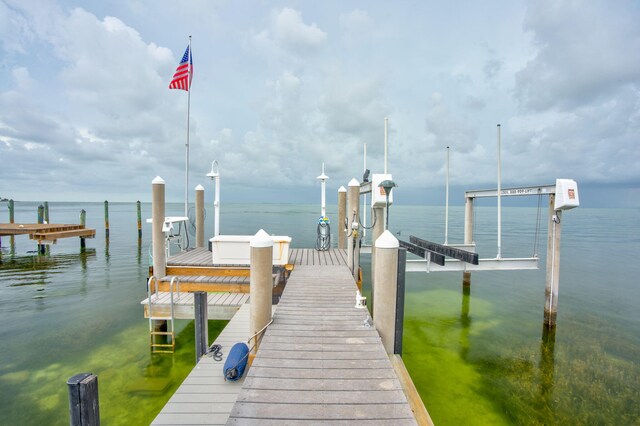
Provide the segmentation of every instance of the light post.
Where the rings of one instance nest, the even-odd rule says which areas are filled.
[[[396,183],[391,180],[384,180],[377,186],[384,189],[386,197],[386,219],[385,230],[389,229],[388,228],[389,212],[389,198],[391,191],[394,187],[397,187]]]
[[[210,178],[214,182],[215,186],[214,207],[214,237],[219,235],[219,220],[220,198],[220,182],[219,169],[217,160],[214,160],[211,165],[211,170],[206,176]]]

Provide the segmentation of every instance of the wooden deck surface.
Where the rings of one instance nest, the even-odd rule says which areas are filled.
[[[236,382],[225,382],[223,375],[223,366],[230,349],[235,343],[246,342],[249,336],[249,304],[244,304],[214,342],[222,345],[223,361],[214,361],[210,355],[202,358],[151,424],[156,425],[222,425],[226,423],[227,419],[243,383],[244,378]]]
[[[228,292],[216,293],[207,293],[208,311],[208,319],[231,319],[236,313],[238,309],[248,302],[249,298],[249,294]],[[174,291],[174,318],[179,319],[194,319],[194,294],[186,292],[178,294]],[[155,317],[161,316],[166,317],[170,317],[170,292],[159,292],[156,294],[152,294],[151,298],[153,315]],[[146,319],[149,316],[148,307],[148,297],[139,303],[144,306],[144,315]]]
[[[367,310],[355,308],[356,285],[339,251],[333,250],[317,257],[309,249],[296,253],[295,262],[296,266],[289,279],[275,314],[273,323],[268,327],[259,350],[228,420],[229,425],[338,424],[415,425],[416,421],[376,329],[367,323],[370,318]]]
[[[297,265],[346,265],[347,254],[346,249],[331,249],[327,251],[318,251],[314,249],[302,248],[290,248],[288,264]],[[167,261],[167,267],[183,266],[204,267],[214,267],[212,253],[206,248],[196,248],[191,250],[182,252],[176,255],[169,257]],[[217,265],[220,266],[234,266],[232,265]]]

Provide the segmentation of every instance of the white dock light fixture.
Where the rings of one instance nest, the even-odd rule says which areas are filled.
[[[383,189],[384,189],[386,197],[386,219],[385,230],[389,229],[388,228],[389,212],[389,197],[391,192],[393,188],[397,186],[395,182],[391,180],[384,180],[377,186],[379,187]]]
[[[214,237],[220,235],[219,226],[219,221],[220,199],[220,182],[219,169],[217,160],[214,160],[211,165],[211,170],[206,176],[210,178],[214,182],[215,186],[214,207]]]
[[[323,220],[326,216],[326,182],[329,178],[329,177],[325,175],[324,164],[323,162],[322,165],[322,174],[316,178],[321,181],[321,217]]]

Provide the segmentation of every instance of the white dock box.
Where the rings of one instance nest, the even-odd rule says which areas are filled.
[[[556,190],[554,208],[556,210],[568,210],[579,206],[579,200],[577,183],[571,179],[556,179]]]
[[[371,203],[373,207],[385,207],[387,201],[386,194],[384,189],[378,186],[382,182],[386,180],[392,180],[392,174],[372,174],[372,185],[371,189],[372,197],[371,195],[372,203]],[[393,205],[393,189],[389,195],[389,205]]]
[[[212,246],[213,264],[250,265],[250,242],[254,235],[220,235],[210,239]],[[284,265],[288,263],[289,253],[291,238],[287,236],[272,236],[274,244],[273,247],[273,265]]]

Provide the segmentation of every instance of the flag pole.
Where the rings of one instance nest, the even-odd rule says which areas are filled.
[[[192,64],[191,59],[192,55],[191,46],[191,34],[189,37],[189,47],[188,70],[188,74],[187,87],[188,97],[187,120],[187,129],[185,149],[185,196],[184,217],[188,217],[188,192],[189,170],[189,149],[190,107],[190,94],[191,84]]]

